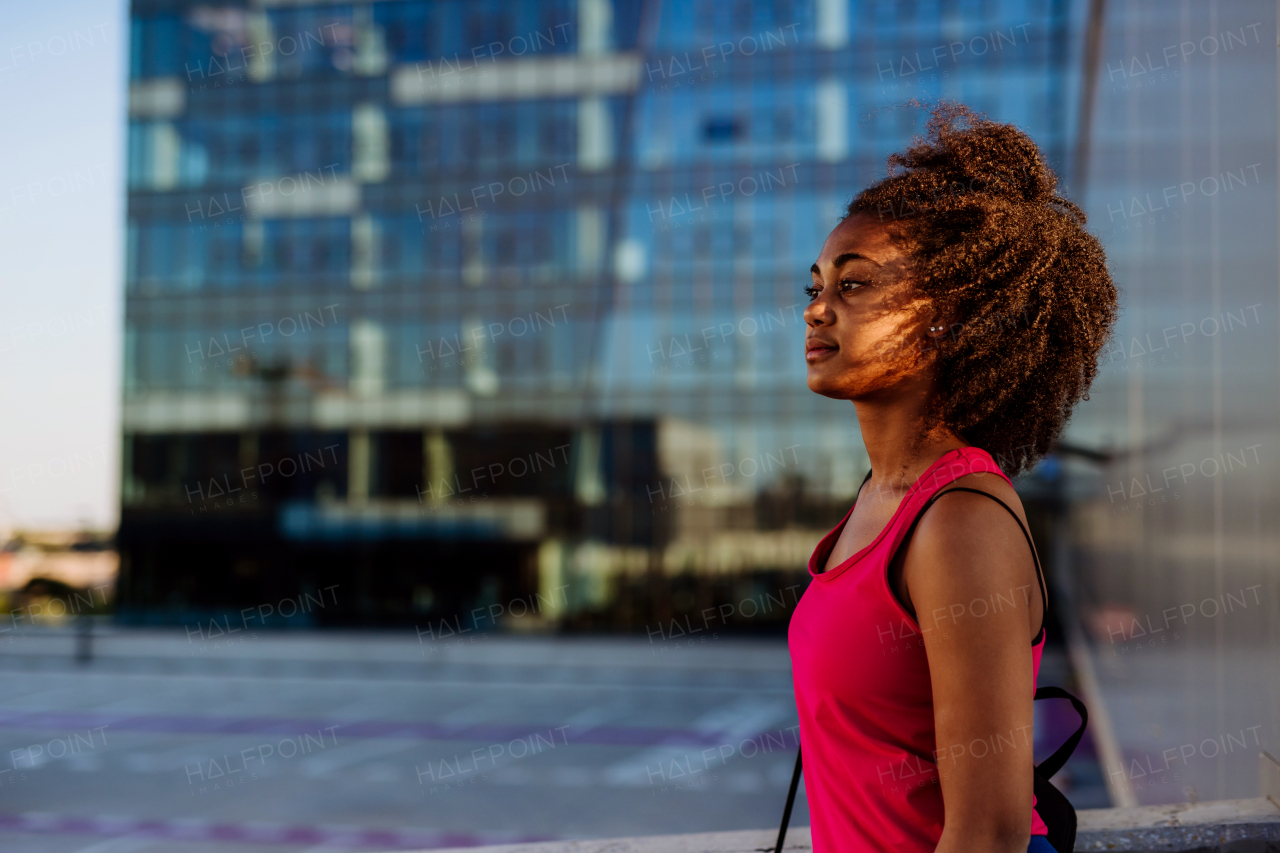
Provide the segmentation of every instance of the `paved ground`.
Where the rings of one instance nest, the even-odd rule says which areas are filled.
[[[193,642],[180,632],[116,631],[96,641],[93,663],[76,666],[69,635],[7,633],[0,642],[0,848],[9,851],[121,853],[146,850],[187,853],[444,847],[523,840],[764,828],[776,825],[795,757],[795,713],[784,641],[720,639],[698,644],[642,639],[465,637],[465,642],[420,643],[414,634],[263,634],[232,637],[233,642]],[[1087,744],[1074,776],[1075,797],[1097,796],[1099,781],[1089,779]],[[1037,734],[1052,739],[1065,723],[1041,717]],[[1048,659],[1044,675],[1066,676],[1061,660]],[[795,822],[809,822],[802,791]]]
[[[1138,804],[1151,805],[1256,797],[1259,791],[1259,751],[1280,755],[1280,657],[1274,647],[1226,646],[1221,651],[1189,644],[1151,644],[1135,640],[1125,643],[1094,642],[1095,667],[1124,764],[1104,769],[1133,790]]]

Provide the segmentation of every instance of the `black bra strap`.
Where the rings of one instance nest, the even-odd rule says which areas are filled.
[[[1047,619],[1048,611],[1047,595],[1040,562],[1032,539],[1024,524],[1014,511],[1002,500],[987,492],[967,487],[953,487],[941,490],[933,495],[917,513],[906,533],[890,558],[890,564],[896,554],[908,541],[924,512],[941,496],[951,492],[965,491],[985,496],[999,503],[1014,519],[1023,533],[1032,553],[1043,603],[1042,626],[1037,635],[1037,640],[1044,631],[1044,624]]]
[[[954,487],[949,489],[945,489],[934,495],[926,505],[926,507],[943,494],[953,491],[964,491],[982,495],[996,501],[1011,515],[1022,531],[1032,553],[1036,569],[1038,583],[1041,591],[1044,614],[1042,623],[1047,616],[1048,609],[1047,594],[1042,569],[1034,543],[1026,527],[1014,511],[1003,501],[994,495],[984,491],[966,487]]]

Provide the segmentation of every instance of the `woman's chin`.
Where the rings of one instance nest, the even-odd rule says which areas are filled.
[[[811,369],[807,378],[807,385],[812,392],[833,399],[849,399],[853,396],[853,392],[847,384],[836,381],[820,372]]]

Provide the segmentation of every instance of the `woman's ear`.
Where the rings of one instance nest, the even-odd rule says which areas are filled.
[[[926,334],[930,339],[937,340],[949,334],[954,337],[958,332],[961,327],[960,324],[950,322],[948,318],[936,315],[930,318],[929,323],[926,328]]]
[[[936,349],[940,347],[944,339],[948,338],[953,342],[958,340],[964,328],[964,324],[955,319],[950,313],[930,313],[928,321],[924,328],[924,338],[928,345]]]

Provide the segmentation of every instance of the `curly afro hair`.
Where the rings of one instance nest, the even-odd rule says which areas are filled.
[[[888,158],[889,176],[861,191],[849,204],[845,217],[860,213],[891,221],[891,235],[910,247],[913,286],[939,316],[950,319],[952,332],[927,348],[941,390],[928,409],[927,426],[945,425],[970,444],[989,451],[1010,477],[1023,472],[1050,451],[1078,401],[1086,398],[1118,311],[1117,296],[1100,242],[1085,229],[1086,216],[1078,206],[1057,194],[1058,179],[1033,141],[1015,126],[993,122],[960,103],[942,102],[932,109],[924,137]]]

